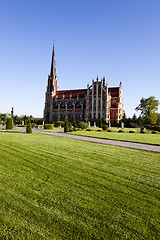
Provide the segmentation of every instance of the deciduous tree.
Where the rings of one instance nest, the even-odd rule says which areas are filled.
[[[146,98],[142,98],[140,101],[140,104],[137,106],[135,110],[139,111],[140,109],[141,113],[142,118],[143,117],[145,124],[156,124],[157,117],[156,112],[158,110],[159,100],[158,100],[153,96],[150,97],[145,99]]]

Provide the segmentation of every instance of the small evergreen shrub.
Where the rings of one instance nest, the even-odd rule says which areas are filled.
[[[103,132],[103,130],[104,129],[100,128],[96,131],[101,132]]]
[[[73,126],[76,128],[78,128],[78,126],[76,122],[75,117],[73,117]]]
[[[73,131],[77,131],[77,128],[75,127],[73,127]]]
[[[87,128],[86,131],[93,131],[93,129],[91,128]]]
[[[103,122],[102,124],[102,119],[100,119],[99,122],[99,128],[102,128]]]
[[[73,132],[73,128],[69,128],[69,132]]]
[[[108,129],[108,132],[114,132],[114,130],[112,129]]]
[[[147,134],[147,131],[145,130],[143,130],[139,133]]]
[[[125,133],[125,130],[121,129],[117,132],[121,133]]]
[[[10,130],[13,129],[13,123],[12,118],[7,118],[6,125],[6,130]]]
[[[152,134],[158,134],[158,131],[154,130],[153,129]]]
[[[78,127],[82,129],[86,129],[88,127],[88,123],[80,122],[78,123]]]
[[[29,122],[26,128],[26,133],[32,133],[32,126],[30,122]]]
[[[102,129],[105,131],[109,130],[108,129],[108,125],[102,125]]]
[[[134,130],[130,130],[129,133],[136,133]]]
[[[67,133],[65,132],[69,132],[69,126],[68,117],[66,116],[64,128],[64,132]]]
[[[54,125],[52,124],[45,124],[44,127],[44,129],[51,130],[53,129]]]
[[[62,124],[64,127],[64,122],[62,121],[56,121],[55,123],[55,127],[62,127]]]

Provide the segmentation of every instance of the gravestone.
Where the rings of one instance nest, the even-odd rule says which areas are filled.
[[[90,121],[88,121],[88,128],[90,128]]]
[[[96,127],[96,122],[94,122],[94,127]]]

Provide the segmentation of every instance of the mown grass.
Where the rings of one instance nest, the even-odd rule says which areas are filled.
[[[160,154],[129,149],[62,138],[37,134],[4,133],[0,132],[0,150],[1,170],[0,181],[1,187],[0,206],[1,226],[0,239],[108,239],[160,239],[160,213],[159,209],[160,201],[160,183],[159,168]]]
[[[72,134],[84,136],[88,136],[91,137],[100,138],[116,140],[126,141],[133,142],[143,143],[156,145],[160,145],[160,134],[151,134],[133,133],[125,133],[111,132],[103,131],[105,132],[89,131],[84,130],[82,131],[74,131],[69,134]]]

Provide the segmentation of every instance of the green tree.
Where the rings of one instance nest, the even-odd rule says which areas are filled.
[[[140,115],[137,120],[137,126],[139,126],[139,127],[143,125],[144,121],[142,117]]]
[[[124,113],[122,120],[122,121],[124,124],[125,126],[127,123],[127,118],[125,112]]]
[[[135,110],[140,111],[141,111],[141,116],[143,117],[145,125],[146,124],[155,124],[157,119],[157,115],[156,112],[158,109],[159,104],[159,100],[158,100],[153,96],[152,96],[148,98],[147,99],[143,98],[140,100],[140,104],[137,106]]]
[[[132,121],[135,123],[137,123],[137,117],[135,113],[132,118]]]
[[[160,113],[158,113],[157,116],[157,120],[156,124],[159,125],[160,125]]]
[[[12,118],[8,117],[10,118],[7,118],[6,123],[6,128],[7,130],[12,129],[13,129],[13,122]]]
[[[64,132],[67,133],[65,132],[69,132],[69,126],[68,117],[66,116],[64,128]]]
[[[32,126],[30,122],[28,122],[26,129],[26,133],[32,133]]]
[[[0,126],[1,124],[1,117],[0,119]]]

